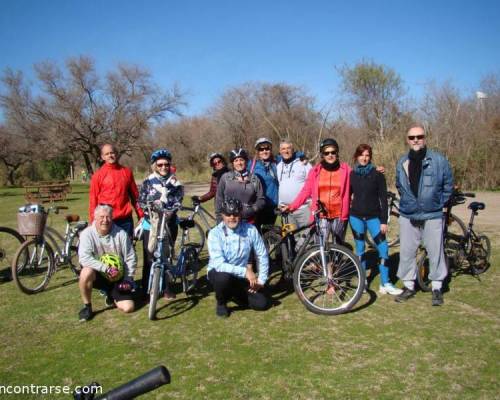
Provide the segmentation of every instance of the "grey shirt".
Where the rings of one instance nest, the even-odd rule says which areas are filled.
[[[278,163],[277,168],[277,172],[279,184],[279,203],[288,204],[293,202],[305,183],[308,173],[312,168],[309,162],[305,164],[298,158],[289,163],[285,163],[283,160]]]
[[[137,263],[137,257],[129,237],[126,232],[117,226],[113,225],[109,234],[103,236],[99,234],[93,223],[92,225],[83,230],[80,236],[80,242],[78,250],[79,262],[83,267],[89,267],[100,272],[106,272],[107,266],[98,260],[104,253],[110,253],[118,255],[124,263],[125,275],[126,278],[133,278]]]

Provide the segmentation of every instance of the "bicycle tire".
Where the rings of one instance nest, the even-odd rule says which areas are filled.
[[[307,251],[295,268],[293,280],[295,292],[302,303],[308,310],[316,314],[329,315],[338,315],[349,311],[358,302],[362,295],[365,283],[365,272],[361,267],[357,257],[349,250],[343,246],[337,245],[330,245],[325,251],[326,265],[332,268],[330,277],[324,277],[321,262],[320,248],[314,247]]]
[[[68,263],[71,269],[76,276],[79,276],[81,271],[81,266],[79,262],[78,252],[78,248],[80,243],[79,239],[81,231],[77,231],[70,244],[68,252]]]
[[[189,245],[184,248],[184,261],[183,271],[181,279],[182,279],[183,291],[187,294],[195,288],[197,283],[200,266],[199,264],[198,253],[195,247]]]
[[[198,222],[193,220],[193,226],[181,229],[177,237],[175,245],[175,254],[179,255],[182,248],[188,246],[193,246],[196,250],[199,257],[204,247],[206,239],[205,232],[201,226]]]
[[[8,281],[12,280],[11,267],[13,259],[17,250],[22,244],[26,239],[15,230],[7,227],[0,227],[0,281]]]
[[[150,292],[150,297],[148,313],[148,317],[151,321],[156,319],[156,313],[157,303],[159,296],[160,284],[160,280],[161,268],[155,268],[153,272],[152,282]]]
[[[32,294],[37,293],[45,289],[49,282],[55,266],[53,250],[49,244],[39,238],[35,238],[26,241],[19,247],[13,260],[11,268],[13,280],[21,291],[26,294]]]
[[[491,243],[489,238],[483,234],[479,234],[477,238],[472,245],[472,253],[473,259],[469,262],[471,262],[471,270],[474,275],[479,275],[483,273],[488,269],[490,265],[491,251]]]
[[[426,250],[422,249],[420,253],[417,256],[417,277],[416,275],[417,282],[420,288],[424,292],[429,292],[432,290],[431,281],[428,276],[429,274],[429,261]]]

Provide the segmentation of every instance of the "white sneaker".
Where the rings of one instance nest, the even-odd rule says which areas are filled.
[[[380,286],[379,289],[379,293],[384,294],[388,294],[396,296],[397,295],[401,294],[403,291],[403,290],[396,287],[391,283],[387,283],[385,284]]]

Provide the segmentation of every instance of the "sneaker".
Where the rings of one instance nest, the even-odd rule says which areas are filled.
[[[226,305],[227,304],[217,304],[216,307],[216,314],[218,317],[225,318],[229,317],[229,311]]]
[[[409,289],[406,287],[404,287],[401,294],[397,295],[395,299],[395,301],[400,303],[405,302],[411,298],[415,296],[416,292],[417,291]]]
[[[115,305],[114,299],[110,293],[106,293],[104,300],[106,307],[114,307]]]
[[[85,307],[81,309],[79,313],[79,318],[80,322],[88,321],[92,319],[94,315],[94,314],[91,307],[87,306],[83,306]]]
[[[433,290],[432,293],[432,306],[439,306],[443,304],[444,303],[443,296],[442,292],[439,290]]]
[[[395,296],[402,294],[403,290],[396,287],[391,283],[389,282],[379,287],[379,293],[382,294],[387,294]]]

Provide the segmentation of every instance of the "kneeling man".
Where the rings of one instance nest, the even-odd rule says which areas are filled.
[[[227,198],[224,202],[222,208],[222,222],[212,229],[208,236],[208,248],[210,257],[208,267],[208,277],[214,288],[217,302],[216,309],[216,315],[222,317],[229,317],[229,311],[226,304],[230,300],[234,300],[237,304],[247,306],[255,310],[263,310],[268,308],[268,300],[262,289],[268,277],[268,271],[269,265],[267,252],[263,241],[254,225],[241,221],[243,205],[238,199]],[[259,274],[255,274],[250,258],[255,253]]]
[[[82,266],[79,281],[80,292],[84,305],[79,314],[80,321],[89,321],[94,315],[91,304],[91,296],[93,288],[99,289],[106,294],[106,305],[110,306],[115,304],[117,308],[126,313],[134,311],[134,302],[132,296],[132,290],[134,286],[133,278],[137,263],[137,258],[131,242],[126,232],[117,226],[113,225],[112,218],[112,208],[107,205],[98,205],[94,213],[94,222],[81,233],[78,253],[80,265]]]

